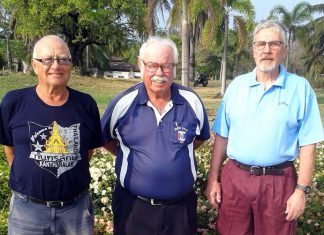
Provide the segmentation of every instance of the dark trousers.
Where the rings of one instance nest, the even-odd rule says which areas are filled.
[[[116,183],[116,187],[114,193],[113,193],[112,208],[114,216],[114,234],[117,235],[192,235],[196,234],[197,228],[196,212],[197,202],[197,197],[195,192],[193,191],[187,196],[173,204],[163,205],[152,205],[149,203],[132,195],[118,183]]]
[[[231,159],[224,167],[221,174],[222,198],[220,206],[218,222],[218,229],[222,235],[236,235],[240,234],[249,235],[294,235],[296,232],[296,221],[286,221],[286,216],[285,211],[288,199],[294,192],[296,184],[296,172],[294,166],[283,169],[283,175],[263,175],[259,176],[253,175],[248,172],[238,168]]]

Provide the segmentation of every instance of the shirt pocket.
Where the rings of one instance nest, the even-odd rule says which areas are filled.
[[[170,137],[171,142],[176,145],[182,146],[186,146],[193,142],[194,138],[195,138],[196,134],[197,123],[191,122],[173,122],[171,126]]]

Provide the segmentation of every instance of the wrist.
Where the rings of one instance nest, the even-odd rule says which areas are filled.
[[[311,187],[308,185],[297,184],[296,187],[296,189],[305,193],[306,195],[310,194],[311,191]]]

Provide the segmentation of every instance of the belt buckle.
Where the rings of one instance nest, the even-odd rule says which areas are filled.
[[[47,207],[52,207],[56,208],[57,207],[63,207],[64,206],[64,202],[60,201],[47,201],[46,204]]]
[[[259,176],[263,174],[264,176],[265,172],[265,168],[264,167],[256,166],[251,166],[250,169],[250,173],[254,175]],[[262,171],[260,170],[263,169]]]
[[[155,200],[155,199],[150,199],[150,204],[154,206],[161,206],[164,204],[160,203],[156,203]]]

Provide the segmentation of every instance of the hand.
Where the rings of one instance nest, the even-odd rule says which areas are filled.
[[[285,213],[287,214],[286,219],[287,221],[291,221],[296,219],[304,213],[305,206],[306,202],[306,194],[302,191],[298,189],[295,189],[295,191],[288,200],[287,203],[287,205]]]
[[[207,187],[205,191],[205,195],[212,206],[214,208],[218,207],[217,206],[221,201],[221,186],[219,182],[216,181],[218,180],[213,180],[209,178],[208,181]]]

